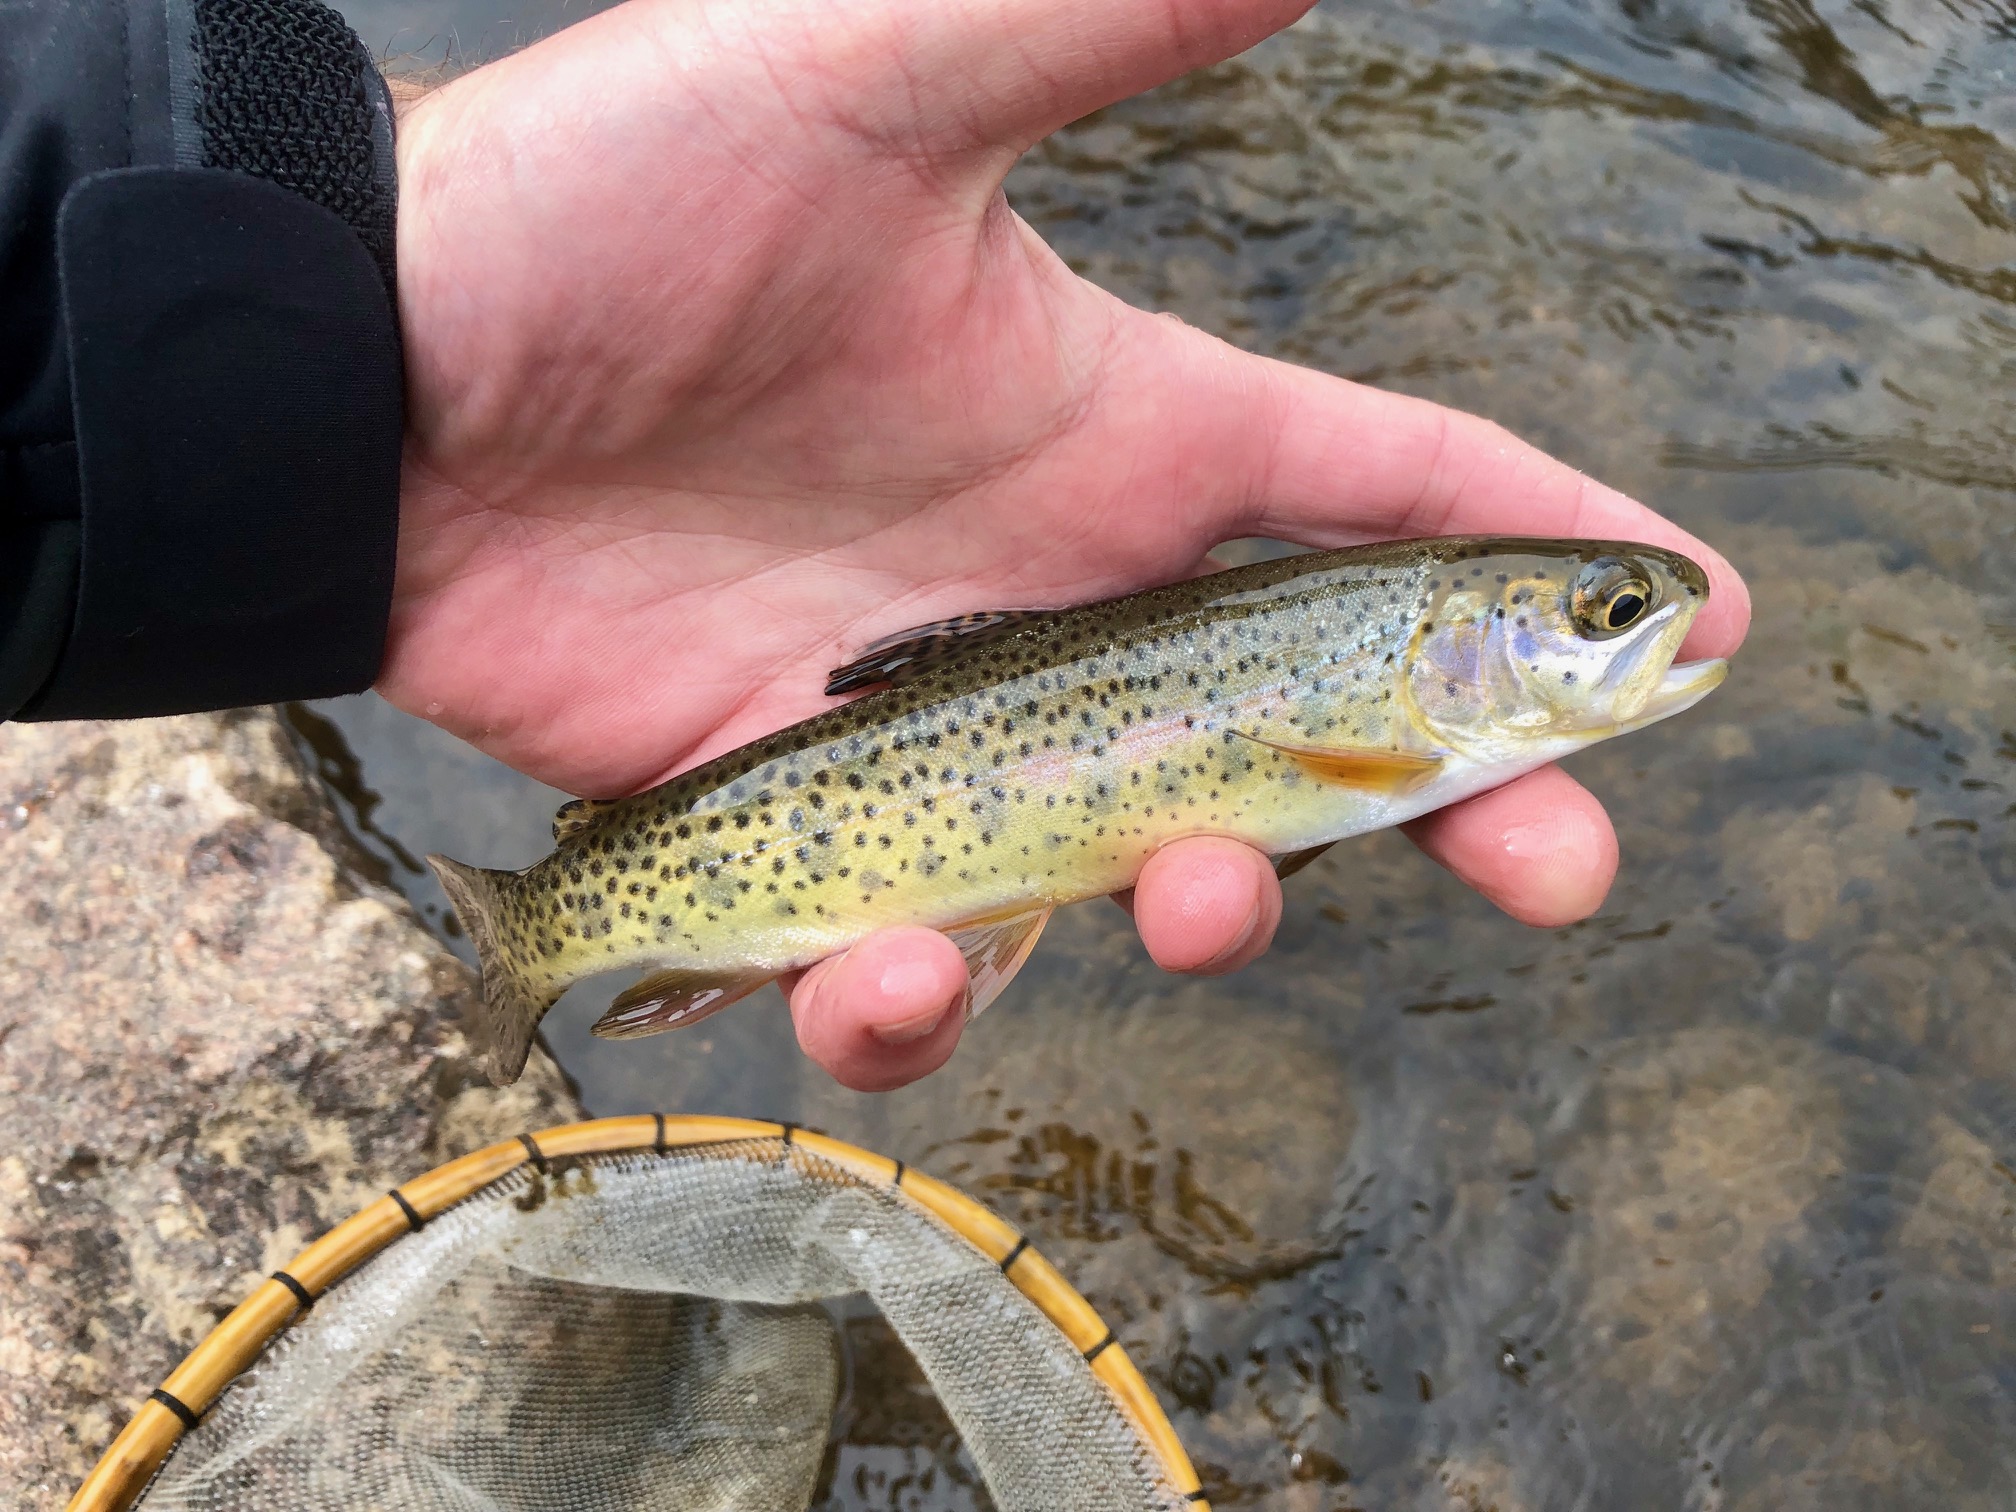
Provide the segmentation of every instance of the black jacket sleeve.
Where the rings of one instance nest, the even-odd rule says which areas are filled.
[[[319,0],[18,0],[0,6],[0,718],[129,717],[350,692],[369,685],[381,661],[391,592],[403,410],[395,299],[392,116],[383,81],[356,35]]]

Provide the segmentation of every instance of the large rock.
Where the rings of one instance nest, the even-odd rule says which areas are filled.
[[[562,1075],[540,1055],[513,1089],[485,1086],[457,1022],[474,986],[469,972],[426,934],[397,895],[371,881],[277,717],[251,711],[148,722],[0,727],[0,1232],[0,1506],[59,1508],[137,1402],[265,1272],[392,1184],[487,1141],[579,1116]]]

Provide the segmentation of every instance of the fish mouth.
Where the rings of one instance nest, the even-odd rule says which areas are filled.
[[[1640,713],[1625,725],[1625,729],[1634,729],[1685,711],[1706,696],[1722,683],[1729,670],[1729,662],[1723,657],[1670,665]]]

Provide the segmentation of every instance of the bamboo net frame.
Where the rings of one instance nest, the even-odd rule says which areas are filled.
[[[255,1289],[203,1339],[144,1402],[93,1468],[68,1504],[68,1512],[126,1512],[183,1437],[227,1388],[306,1308],[354,1270],[430,1220],[520,1167],[586,1156],[776,1139],[824,1159],[869,1186],[893,1187],[985,1254],[1084,1357],[1173,1484],[1202,1512],[1210,1510],[1195,1470],[1152,1390],[1096,1311],[1016,1229],[961,1191],[896,1161],[791,1124],[723,1117],[651,1114],[598,1119],[555,1127],[485,1147],[402,1183],[317,1239]]]

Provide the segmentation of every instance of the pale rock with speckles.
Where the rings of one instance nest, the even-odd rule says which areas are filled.
[[[0,725],[0,1098],[0,1504],[31,1510],[60,1507],[140,1399],[264,1273],[387,1187],[479,1144],[579,1115],[558,1071],[542,1056],[514,1089],[482,1087],[457,1024],[473,985],[469,973],[423,931],[401,899],[372,882],[274,714],[248,711],[126,724]]]

